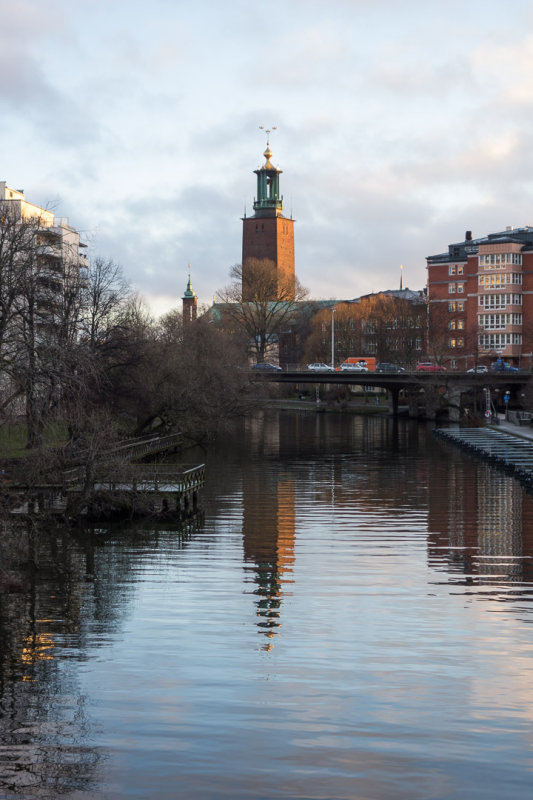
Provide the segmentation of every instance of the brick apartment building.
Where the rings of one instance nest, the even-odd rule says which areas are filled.
[[[427,257],[428,318],[429,322],[429,352],[449,362],[451,367],[466,368],[477,362],[487,363],[498,356],[513,364],[529,366],[533,356],[533,227],[510,228],[475,240],[470,231],[466,232],[464,241],[450,244],[447,252]]]

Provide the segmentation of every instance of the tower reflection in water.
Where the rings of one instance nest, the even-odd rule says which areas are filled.
[[[282,599],[287,593],[287,584],[291,584],[294,561],[295,519],[295,485],[294,474],[287,471],[279,460],[282,453],[283,432],[278,424],[271,427],[266,437],[263,425],[252,422],[250,428],[253,450],[260,461],[268,460],[271,468],[265,471],[264,464],[256,471],[252,464],[243,477],[243,544],[245,565],[252,570],[256,607],[258,632],[267,639],[262,649],[272,650],[273,640],[281,626]]]
[[[294,480],[281,475],[272,474],[268,487],[257,475],[251,474],[244,479],[243,542],[245,563],[253,565],[254,594],[258,597],[256,601],[259,632],[271,640],[281,627],[281,614],[282,598],[286,590],[285,585],[292,582],[292,570],[294,562],[294,542],[295,524],[294,495],[295,489]],[[265,649],[270,649],[272,642],[265,644]]]

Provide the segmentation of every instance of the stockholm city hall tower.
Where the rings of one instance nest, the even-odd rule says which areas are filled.
[[[255,215],[243,218],[242,277],[243,300],[252,300],[252,271],[257,268],[258,261],[262,265],[268,264],[275,272],[277,289],[276,297],[285,296],[287,300],[294,300],[295,271],[294,254],[294,220],[283,215],[283,198],[280,193],[279,184],[280,175],[282,171],[271,163],[272,154],[267,138],[267,147],[263,154],[266,160],[263,166],[254,171],[257,176],[257,195],[253,205]]]

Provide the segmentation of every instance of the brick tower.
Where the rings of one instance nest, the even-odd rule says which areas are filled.
[[[263,166],[254,171],[257,176],[257,196],[253,203],[254,213],[253,217],[243,217],[243,245],[242,252],[243,300],[251,299],[247,294],[247,276],[252,268],[252,262],[267,260],[273,264],[278,278],[278,290],[282,285],[287,293],[287,299],[294,299],[295,268],[294,263],[294,220],[283,215],[283,199],[279,191],[279,177],[282,171],[271,163],[272,154],[267,138],[267,146],[264,153],[265,161]]]

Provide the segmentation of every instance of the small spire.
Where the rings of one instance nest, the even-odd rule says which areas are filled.
[[[400,265],[400,290],[403,290],[403,265]]]
[[[267,136],[267,144],[266,149],[263,154],[266,160],[264,166],[263,164],[263,169],[274,169],[273,165],[272,165],[270,160],[272,156],[272,152],[270,149],[269,136],[272,130],[277,130],[277,126],[272,126],[271,129],[265,129],[264,126],[258,126],[260,130],[264,130]]]
[[[196,296],[192,288],[190,273],[190,262],[188,265],[188,279],[187,286],[186,290],[184,294],[184,298],[189,298],[194,297]]]

